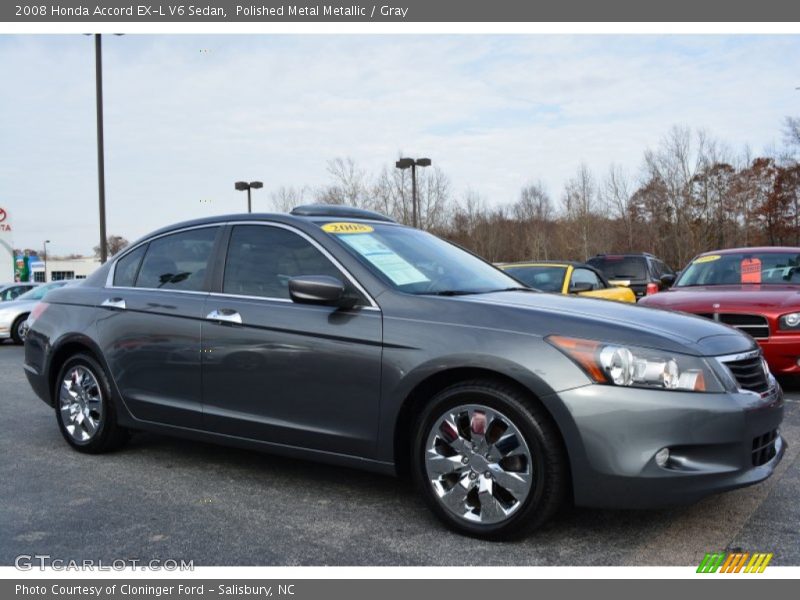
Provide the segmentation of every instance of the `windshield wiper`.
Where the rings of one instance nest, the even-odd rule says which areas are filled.
[[[418,295],[450,296],[472,295],[475,294],[483,293],[483,292],[471,290],[440,290],[442,291],[420,292],[419,291]]]
[[[541,293],[541,290],[534,289],[528,287],[519,286],[515,287],[511,287],[492,290],[483,293],[511,292],[516,291],[528,292]]]

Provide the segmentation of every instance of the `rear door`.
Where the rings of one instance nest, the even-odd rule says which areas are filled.
[[[217,239],[223,230],[221,225],[188,229],[156,238],[130,251],[116,263],[112,280],[107,287],[100,306],[104,312],[97,321],[98,335],[113,378],[127,407],[136,418],[160,423],[198,428],[202,426],[201,383],[201,328],[208,291],[207,281]]]
[[[231,227],[224,270],[219,276],[216,291],[207,298],[204,313],[209,316],[203,323],[203,405],[205,428],[219,433],[345,454],[369,456],[374,452],[379,407],[382,322],[380,310],[320,245],[293,228],[276,224],[242,224]],[[351,309],[292,303],[288,293],[288,279],[302,275],[329,275],[345,281],[363,300]]]

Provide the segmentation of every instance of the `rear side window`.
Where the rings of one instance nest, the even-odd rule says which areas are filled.
[[[186,231],[165,236],[150,242],[138,273],[136,287],[193,291],[202,291],[218,227],[213,227]]]
[[[343,280],[342,274],[317,248],[297,234],[277,227],[254,225],[240,225],[233,228],[230,241],[225,269],[223,289],[224,293],[260,297],[289,299],[288,282],[292,277],[307,275],[327,275]]]
[[[140,264],[147,248],[146,244],[132,251],[116,262],[114,273],[114,278],[113,285],[120,287],[133,287],[135,283]]]
[[[644,257],[636,256],[608,256],[604,257],[595,257],[586,262],[601,271],[607,279],[634,279],[643,280],[647,278],[646,271],[646,261]]]

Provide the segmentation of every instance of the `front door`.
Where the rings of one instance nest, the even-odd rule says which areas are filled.
[[[381,313],[364,295],[362,304],[351,309],[293,303],[289,298],[288,279],[302,275],[330,275],[352,284],[344,273],[316,243],[293,229],[273,224],[243,224],[232,227],[220,293],[212,293],[206,301],[207,320],[203,322],[203,406],[205,427],[216,432],[288,445],[368,457],[374,452],[379,407],[382,324]]]

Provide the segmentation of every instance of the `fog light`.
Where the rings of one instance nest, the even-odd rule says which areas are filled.
[[[670,452],[668,448],[664,448],[660,450],[655,454],[655,460],[657,465],[661,467],[665,467],[670,457]]]

